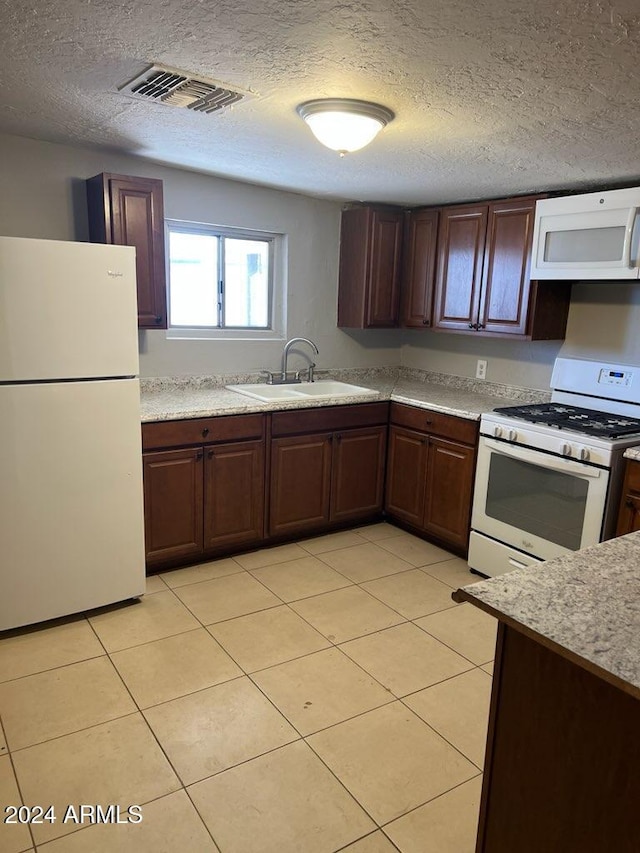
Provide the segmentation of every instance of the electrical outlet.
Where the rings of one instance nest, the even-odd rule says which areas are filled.
[[[482,380],[486,379],[487,361],[480,359],[477,361],[476,372],[476,379],[480,379]]]

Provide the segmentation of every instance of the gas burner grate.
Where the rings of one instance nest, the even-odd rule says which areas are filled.
[[[562,404],[549,403],[524,406],[503,407],[494,409],[495,413],[531,423],[542,424],[562,430],[569,430],[582,433],[591,436],[613,439],[636,434],[640,434],[640,420],[619,415]]]

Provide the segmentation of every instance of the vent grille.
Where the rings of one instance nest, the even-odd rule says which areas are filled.
[[[186,72],[154,65],[123,86],[118,90],[140,100],[152,101],[208,114],[213,113],[232,105],[245,98],[245,94],[225,87],[212,81],[194,77]]]

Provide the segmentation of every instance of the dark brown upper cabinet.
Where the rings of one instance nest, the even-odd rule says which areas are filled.
[[[405,214],[403,249],[403,262],[401,308],[401,326],[412,328],[427,328],[431,326],[436,262],[436,255],[439,209],[429,208],[409,211]]]
[[[164,235],[163,189],[161,180],[102,173],[87,180],[87,191],[90,241],[103,243],[134,246],[136,250],[136,261],[138,312],[138,324],[140,328],[163,329],[167,326]]]
[[[351,328],[377,328],[394,327],[398,324],[401,265],[403,212],[398,209],[365,206],[346,210],[342,212],[340,251],[338,309],[338,327]]]
[[[569,283],[552,281],[536,282],[529,279],[536,196],[496,201],[484,204],[461,205],[441,209],[438,239],[438,254],[432,326],[438,330],[534,340],[543,339],[562,340],[565,334],[571,288]]]

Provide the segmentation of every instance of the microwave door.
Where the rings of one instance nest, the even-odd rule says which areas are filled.
[[[640,237],[640,229],[638,225],[638,207],[633,206],[624,208],[543,215],[542,211],[536,223],[536,234],[534,238],[534,254],[531,275],[531,279],[547,279],[551,278],[581,280],[616,279],[637,279],[640,273],[638,244]]]

